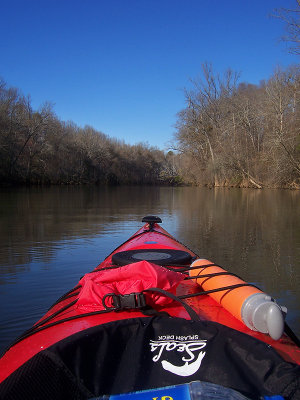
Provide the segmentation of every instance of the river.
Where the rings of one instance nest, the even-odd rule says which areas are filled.
[[[296,334],[300,335],[300,191],[177,187],[63,187],[4,188],[0,189],[0,214],[0,351],[4,349],[12,340],[40,318],[54,301],[76,284],[84,273],[89,272],[115,248],[141,227],[143,215],[153,214],[163,219],[163,227],[179,240],[195,251],[200,257],[210,259],[258,286],[288,308],[287,321]]]

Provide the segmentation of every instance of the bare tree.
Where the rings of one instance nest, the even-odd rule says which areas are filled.
[[[266,121],[268,125],[268,135],[267,137],[269,153],[277,163],[281,161],[280,165],[286,169],[288,164],[299,178],[300,176],[300,160],[298,148],[298,142],[300,138],[299,118],[300,114],[299,106],[300,102],[300,72],[299,67],[291,67],[284,71],[278,69],[267,83],[266,88],[266,100],[264,109],[267,114]]]
[[[194,176],[200,176],[197,180],[210,185],[219,185],[250,186],[258,188],[269,186],[299,187],[300,183],[299,171],[300,163],[300,106],[300,71],[298,66],[288,68],[284,71],[278,69],[270,79],[259,86],[243,84],[236,86],[236,79],[230,79],[234,74],[224,75],[229,78],[222,81],[212,74],[212,68],[205,68],[204,81],[195,81],[193,90],[185,92],[187,107],[178,114],[176,138],[180,150],[186,157],[185,164],[188,156],[192,161],[189,167],[191,181]],[[182,174],[187,177],[187,168],[181,167]]]
[[[295,9],[289,9],[283,8],[275,10],[275,17],[281,19],[285,24],[285,28],[286,34],[282,38],[283,41],[290,43],[289,51],[294,54],[300,54],[300,0],[296,0]]]
[[[185,96],[187,107],[178,114],[177,129],[176,137],[181,151],[189,151],[200,168],[204,165],[210,169],[211,173],[212,185],[218,184],[218,170],[217,155],[219,148],[223,146],[223,142],[224,138],[227,134],[224,122],[228,115],[229,100],[235,91],[237,86],[238,74],[229,69],[221,76],[214,72],[211,64],[206,63],[202,65],[202,78],[192,81],[193,89],[189,90],[185,90]]]

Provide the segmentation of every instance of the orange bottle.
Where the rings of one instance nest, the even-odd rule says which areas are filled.
[[[210,261],[205,259],[198,259],[191,264],[191,268],[200,267],[190,270],[190,276],[195,278],[198,285],[205,291],[213,290],[238,285],[244,285],[236,288],[230,288],[208,294],[228,311],[251,329],[264,333],[268,333],[274,340],[278,340],[282,336],[284,329],[284,318],[287,311],[285,307],[280,306],[269,296],[257,288],[252,286],[246,286],[246,282],[235,276],[231,275],[226,275],[227,271],[222,268],[215,265]],[[207,274],[212,274],[211,277],[207,277]],[[213,274],[221,274],[215,276]]]

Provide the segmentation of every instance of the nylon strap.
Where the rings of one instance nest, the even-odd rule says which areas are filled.
[[[199,316],[192,307],[191,307],[183,301],[178,297],[171,293],[159,288],[150,288],[143,291],[144,292],[155,292],[160,294],[166,297],[168,297],[175,301],[180,303],[185,309],[193,321],[201,321],[200,317]]]

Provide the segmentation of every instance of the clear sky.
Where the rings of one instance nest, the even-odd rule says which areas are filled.
[[[0,0],[0,75],[8,85],[17,87],[26,95],[31,94],[33,108],[37,109],[46,101],[53,103],[56,115],[63,121],[74,121],[78,126],[90,125],[106,134],[131,144],[142,142],[165,149],[175,132],[176,113],[185,107],[183,89],[189,85],[189,79],[200,76],[201,64],[210,61],[218,73],[230,68],[241,73],[240,82],[256,83],[269,78],[277,66],[283,67],[300,61],[286,51],[286,44],[279,42],[280,36],[284,34],[283,22],[269,16],[276,7],[295,8],[297,0]]]

